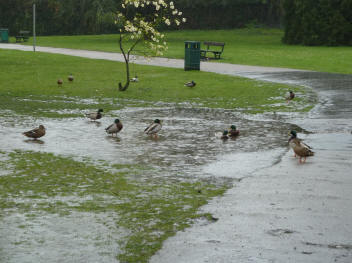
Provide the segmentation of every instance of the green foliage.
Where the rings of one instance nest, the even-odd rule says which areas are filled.
[[[16,35],[21,30],[32,30],[32,3],[36,1],[37,13],[37,17],[36,30],[38,35],[58,35],[116,33],[116,28],[114,22],[115,15],[119,8],[121,0],[82,0],[78,1],[70,0],[0,0],[0,27],[10,28],[9,32],[12,36]],[[281,4],[282,0],[174,0],[177,7],[181,8],[188,22],[182,26],[185,28],[225,28],[242,27],[249,23],[256,21],[260,24],[271,25],[279,25],[281,20],[282,12]]]
[[[285,12],[285,34],[283,38],[283,42],[290,44],[317,45],[326,45],[330,46],[343,45],[352,45],[352,0],[285,0],[284,4]]]

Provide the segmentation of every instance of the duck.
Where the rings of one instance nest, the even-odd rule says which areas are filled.
[[[302,159],[303,157],[303,162],[306,162],[306,158],[310,156],[314,156],[314,152],[312,151],[312,147],[304,143],[303,142],[301,139],[297,138],[297,134],[296,131],[293,130],[290,132],[291,136],[289,140],[289,144],[291,148],[292,148],[294,152],[294,157],[299,156],[299,162],[302,163]]]
[[[115,119],[114,123],[107,127],[105,130],[108,134],[112,134],[113,137],[113,134],[116,134],[117,137],[117,133],[118,133],[122,130],[123,126],[120,120],[119,119]]]
[[[63,83],[63,80],[62,79],[58,79],[57,82],[58,86],[61,87]]]
[[[222,135],[220,139],[224,140],[224,141],[229,139],[228,135],[228,131],[226,130],[224,130]]]
[[[237,138],[235,137],[239,136],[240,133],[239,130],[238,131],[235,125],[231,125],[229,132],[229,137],[232,138]]]
[[[27,136],[25,137],[34,138],[35,140],[37,139],[44,136],[46,132],[46,130],[44,126],[43,125],[39,125],[39,127],[26,132],[23,132],[23,135]]]
[[[196,84],[192,79],[192,81],[185,83],[184,86],[191,87],[195,87],[196,85]]]
[[[87,112],[86,117],[94,121],[98,119],[101,119],[102,118],[102,114],[101,114],[103,111],[103,109],[98,109],[98,111],[96,112],[88,113]]]
[[[74,78],[72,74],[72,72],[68,77],[68,81],[71,82],[73,82]]]
[[[292,101],[295,97],[295,93],[291,90],[290,89],[288,96],[287,94],[286,98],[287,104],[291,99]]]
[[[137,74],[135,77],[130,79],[131,82],[138,82],[139,80]]]
[[[161,121],[159,119],[155,119],[144,131],[145,134],[150,135],[155,138],[159,137],[158,136],[157,134],[161,129],[162,128]]]

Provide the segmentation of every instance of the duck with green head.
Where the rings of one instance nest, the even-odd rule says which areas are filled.
[[[229,136],[230,138],[234,138],[238,137],[240,133],[236,126],[235,125],[231,125],[229,132]]]
[[[122,130],[123,126],[120,120],[119,119],[115,119],[114,123],[109,126],[105,129],[108,134],[112,134],[113,137],[113,134],[116,134],[117,137],[117,133],[118,133]]]
[[[224,130],[222,135],[220,139],[223,140],[228,140],[229,139],[228,135],[228,131],[226,130]]]
[[[154,138],[158,138],[158,134],[157,134],[161,129],[162,128],[161,121],[159,119],[155,119],[154,122],[149,125],[144,131],[144,133],[150,135]]]
[[[289,139],[289,144],[290,146],[293,150],[295,154],[294,157],[299,156],[299,162],[302,163],[302,159],[303,157],[303,162],[306,162],[306,158],[314,155],[314,152],[310,149],[313,149],[308,145],[304,143],[303,143],[302,139],[297,138],[297,132],[293,130],[291,130],[290,135],[291,133],[291,137]]]

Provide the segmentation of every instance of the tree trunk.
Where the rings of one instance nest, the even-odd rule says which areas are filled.
[[[130,82],[129,74],[130,76],[129,69],[129,52],[127,56],[123,48],[122,43],[122,35],[120,32],[120,37],[119,41],[120,49],[124,58],[126,66],[126,82],[124,86],[123,87],[121,82],[119,82],[119,91],[126,91],[129,86]]]
[[[119,84],[119,89],[120,91],[124,91],[127,90],[128,86],[129,88],[130,80],[129,64],[128,58],[127,60],[125,56],[126,72],[126,82],[124,86],[123,87],[120,81]]]

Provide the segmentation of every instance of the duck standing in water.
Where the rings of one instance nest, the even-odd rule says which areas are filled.
[[[162,128],[161,121],[159,119],[155,119],[153,123],[148,126],[144,131],[144,133],[150,135],[154,138],[158,138],[157,132],[158,133],[161,129]]]
[[[293,130],[289,133],[291,133],[291,136],[289,140],[289,144],[290,146],[293,150],[295,154],[295,158],[297,154],[298,157],[299,155],[299,162],[302,163],[302,157],[303,159],[304,157],[303,162],[306,162],[306,158],[310,156],[314,156],[314,152],[310,149],[313,149],[308,145],[304,143],[303,142],[301,139],[297,138],[297,134],[296,131]]]
[[[185,83],[184,86],[191,87],[192,88],[196,86],[196,84],[192,79],[192,81]]]
[[[229,139],[228,135],[228,131],[226,130],[224,131],[223,132],[223,133],[220,139],[224,141],[228,140]]]
[[[233,139],[239,136],[240,133],[239,130],[238,131],[235,125],[231,125],[229,132],[229,137]]]
[[[39,127],[23,133],[23,135],[24,135],[30,138],[34,138],[35,140],[39,138],[44,136],[46,132],[45,126],[41,125]]]
[[[96,119],[100,119],[102,118],[102,114],[101,114],[103,111],[103,109],[99,109],[97,112],[89,113],[85,114],[87,115],[85,116],[93,121],[98,120]]]
[[[123,126],[120,120],[119,119],[115,119],[114,123],[109,126],[105,129],[108,134],[112,134],[113,137],[113,134],[116,134],[117,137],[117,133],[118,133],[122,130]]]
[[[288,96],[286,98],[287,104],[291,99],[292,101],[295,97],[295,96],[294,92],[290,90]]]

